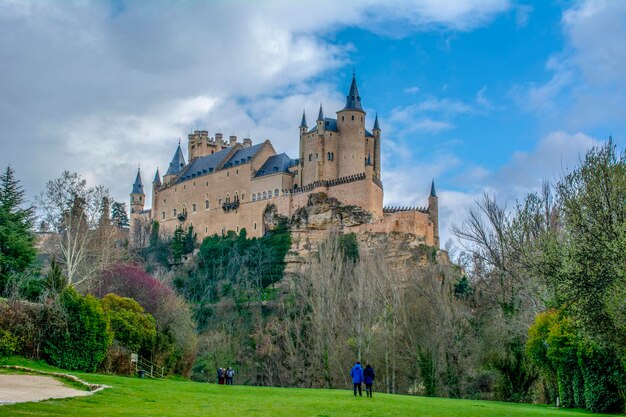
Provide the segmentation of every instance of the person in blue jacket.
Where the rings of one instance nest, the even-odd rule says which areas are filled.
[[[355,397],[357,394],[357,387],[358,389],[359,396],[362,396],[362,387],[361,385],[363,381],[363,369],[359,361],[357,361],[351,370],[350,375],[352,378],[353,383],[354,395]]]
[[[374,381],[375,375],[374,369],[368,364],[363,372],[365,385],[366,387],[366,395],[371,398],[372,396],[372,386]]]

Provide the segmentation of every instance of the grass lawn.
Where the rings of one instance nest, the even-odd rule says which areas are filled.
[[[91,383],[105,384],[112,387],[89,396],[39,402],[0,406],[0,416],[117,416],[218,416],[222,417],[241,416],[307,416],[316,417],[371,416],[486,417],[579,416],[592,414],[583,411],[556,409],[544,406],[495,402],[418,397],[374,393],[374,398],[354,398],[351,391],[340,390],[267,388],[263,387],[229,386],[168,379],[164,380],[154,380],[70,372]],[[43,370],[59,371],[44,364],[17,358],[0,359],[0,364],[21,365]]]

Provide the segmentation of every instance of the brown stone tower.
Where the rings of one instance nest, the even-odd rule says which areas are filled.
[[[137,174],[130,196],[130,238],[131,244],[135,244],[137,235],[141,222],[141,211],[143,210],[145,203],[145,195],[140,172],[139,168]]]
[[[337,112],[337,124],[341,139],[338,144],[340,160],[338,162],[338,171],[337,176],[342,177],[359,174],[364,172],[364,167],[367,156],[365,141],[365,112],[362,107],[354,73],[351,84],[346,100],[346,104],[343,109]]]
[[[429,217],[433,224],[433,232],[434,244],[438,249],[440,246],[439,235],[438,212],[438,197],[435,190],[434,179],[431,184],[431,189],[430,194],[428,200],[428,208],[427,210]]]

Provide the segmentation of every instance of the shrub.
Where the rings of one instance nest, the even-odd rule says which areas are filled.
[[[42,307],[36,304],[27,302],[13,300],[8,302],[4,302],[0,301],[0,354],[9,355],[16,354],[36,359],[41,340],[41,327]]]
[[[95,370],[105,357],[110,341],[110,335],[107,318],[98,299],[91,296],[83,297],[72,288],[67,288],[62,293],[59,299],[60,307],[65,316],[64,326],[56,326],[49,328],[44,347],[45,358],[51,364],[65,369],[91,372]]]
[[[156,336],[155,319],[149,314],[145,313],[143,308],[134,300],[130,298],[124,298],[111,293],[105,296],[102,300],[102,306],[109,320],[111,331],[114,339],[122,346],[133,352],[140,352],[144,354],[150,351],[153,346]]]
[[[184,375],[189,375],[195,354],[197,342],[196,329],[189,307],[183,299],[175,294],[172,289],[137,267],[128,265],[116,265],[103,272],[94,291],[95,296],[103,297],[109,293],[113,293],[136,300],[145,311],[154,317],[157,332],[156,339],[152,352],[153,362],[166,367],[170,371]]]

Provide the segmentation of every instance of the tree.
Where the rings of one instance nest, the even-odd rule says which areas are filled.
[[[118,229],[105,219],[108,215],[108,190],[101,186],[88,187],[86,181],[79,174],[64,171],[61,177],[47,182],[45,190],[37,199],[43,212],[43,220],[50,225],[55,233],[52,238],[53,250],[64,267],[68,283],[78,286],[89,286],[90,282],[103,268],[122,259],[125,255],[118,244],[122,238]]]
[[[129,221],[127,212],[126,203],[124,202],[116,202],[114,201],[111,205],[111,220],[114,225],[121,229],[129,229]]]
[[[34,207],[23,207],[25,202],[24,191],[15,177],[15,171],[8,166],[4,173],[0,175],[0,293],[5,292],[7,282],[10,276],[25,271],[32,263],[36,256],[35,239],[32,229],[34,224]]]

